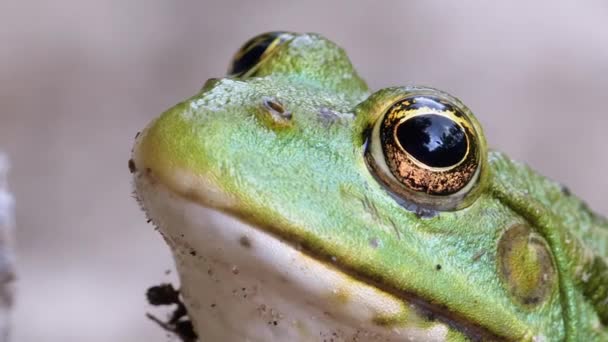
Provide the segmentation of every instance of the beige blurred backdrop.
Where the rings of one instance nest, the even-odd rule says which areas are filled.
[[[17,201],[19,271],[17,304],[14,319],[13,341],[167,341],[167,336],[143,316],[148,309],[143,296],[147,286],[172,278],[163,272],[173,266],[167,249],[133,201],[127,162],[135,133],[160,112],[196,92],[207,78],[222,76],[235,49],[251,36],[269,30],[313,31],[321,33],[343,46],[372,88],[413,83],[435,86],[458,96],[475,112],[484,126],[490,144],[567,185],[598,211],[608,215],[606,132],[608,120],[608,4],[604,0],[539,2],[439,1],[224,1],[220,2],[148,0],[144,1],[107,0],[19,1],[0,1],[0,148],[10,155],[13,167],[10,179]]]

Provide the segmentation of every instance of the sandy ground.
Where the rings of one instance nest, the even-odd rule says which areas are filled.
[[[17,200],[19,270],[19,295],[14,320],[14,341],[167,341],[166,335],[145,319],[144,288],[168,278],[163,272],[173,266],[166,247],[146,221],[132,198],[127,162],[134,134],[158,113],[196,92],[207,78],[222,75],[234,50],[253,34],[278,29],[321,32],[347,49],[355,65],[373,88],[412,83],[436,86],[459,96],[476,114],[484,126],[490,145],[532,165],[536,169],[568,186],[599,212],[608,213],[606,133],[608,126],[608,6],[605,1],[505,2],[499,5],[485,1],[434,2],[378,1],[305,1],[287,5],[288,1],[224,2],[128,1],[27,1],[7,0],[0,2],[0,148],[12,158],[11,184]]]

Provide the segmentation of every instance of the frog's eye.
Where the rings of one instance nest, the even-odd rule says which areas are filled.
[[[479,126],[467,108],[458,101],[446,94],[435,91],[426,91],[419,94],[411,93],[388,104],[373,126],[366,153],[368,163],[378,179],[382,182],[396,195],[423,208],[438,210],[452,210],[465,207],[472,202],[464,199],[475,187],[479,177],[485,145]]]
[[[277,47],[293,37],[292,33],[278,31],[261,34],[252,38],[243,45],[237,52],[233,58],[227,74],[234,76],[243,76],[251,73],[257,65],[275,51]]]

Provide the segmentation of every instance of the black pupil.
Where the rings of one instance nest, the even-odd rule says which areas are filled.
[[[264,35],[256,37],[246,43],[242,49],[245,51],[243,55],[233,61],[229,74],[236,75],[246,72],[258,63],[261,57],[268,47],[282,32],[273,32]]]
[[[424,114],[412,118],[400,124],[397,128],[396,136],[402,147],[411,155],[419,161],[430,167],[449,167],[455,165],[463,159],[467,150],[467,139],[462,127],[452,120],[444,116],[433,114]]]

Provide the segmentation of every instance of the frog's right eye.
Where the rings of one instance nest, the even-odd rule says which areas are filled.
[[[229,75],[238,77],[249,76],[262,61],[273,53],[278,46],[291,39],[294,35],[288,32],[277,31],[275,32],[268,32],[254,37],[245,43],[237,52],[233,58],[228,73]]]
[[[366,154],[368,164],[378,179],[393,193],[402,199],[419,207],[435,210],[456,210],[470,205],[479,191],[481,169],[485,167],[485,141],[479,125],[468,109],[459,101],[445,93],[429,88],[411,90],[381,103],[377,108],[382,111],[371,129]]]

